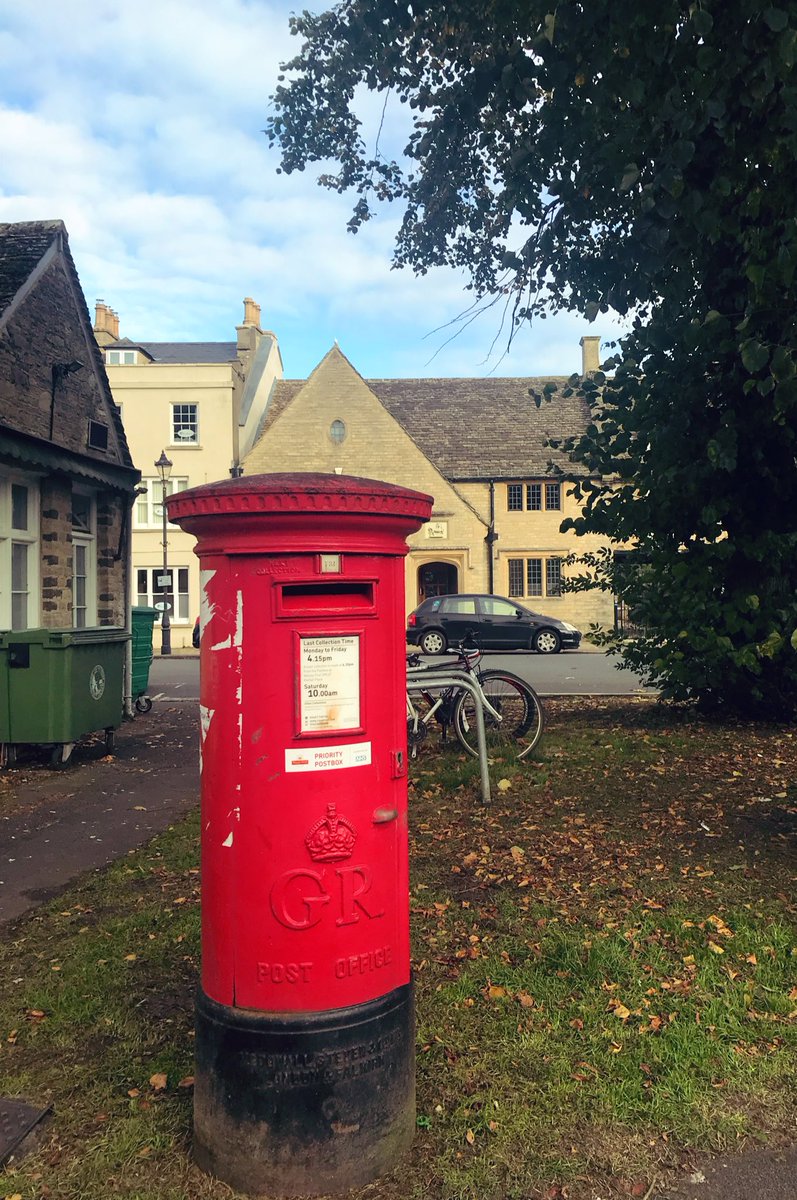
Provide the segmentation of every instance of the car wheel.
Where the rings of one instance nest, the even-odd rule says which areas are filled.
[[[544,654],[551,654],[558,653],[561,648],[561,642],[559,636],[555,630],[551,629],[543,629],[535,634],[532,642],[533,648],[537,653]]]
[[[443,633],[437,630],[430,630],[422,635],[419,642],[420,647],[423,653],[427,655],[439,655],[444,653],[447,648],[447,641]]]

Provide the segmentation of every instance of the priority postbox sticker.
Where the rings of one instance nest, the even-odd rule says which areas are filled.
[[[360,638],[355,636],[300,637],[300,730],[303,734],[328,730],[354,730],[360,726]]]
[[[352,767],[365,766],[371,764],[371,752],[372,746],[371,741],[345,745],[325,746],[317,746],[310,748],[299,747],[285,750],[285,773],[295,772],[324,771]]]

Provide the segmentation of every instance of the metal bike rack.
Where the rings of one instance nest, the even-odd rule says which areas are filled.
[[[432,667],[419,669],[415,674],[410,667],[407,673],[407,692],[411,695],[448,687],[462,688],[470,693],[476,702],[476,728],[480,767],[482,800],[486,804],[491,803],[491,795],[481,688],[467,672],[456,670],[444,670]]]

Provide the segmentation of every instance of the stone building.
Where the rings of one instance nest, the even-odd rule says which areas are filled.
[[[166,528],[167,558],[172,585],[170,593],[159,581],[168,577],[163,574],[163,484],[154,466],[162,451],[172,464],[166,494],[240,474],[242,458],[251,448],[276,380],[282,376],[282,364],[275,335],[260,328],[260,306],[247,297],[242,322],[236,329],[236,339],[224,342],[152,342],[120,337],[119,315],[102,300],[96,302],[94,332],[103,355],[114,399],[119,408],[133,456],[143,471],[142,490],[132,513],[133,545],[132,599],[135,604],[171,603],[170,642],[175,649],[190,646],[193,623],[199,611],[199,565],[193,551],[194,537],[171,525]]]
[[[0,630],[84,628],[127,625],[129,517],[140,474],[134,467],[92,328],[64,225],[59,221],[0,223]]]
[[[429,595],[460,592],[486,592],[517,598],[529,607],[566,620],[585,630],[592,621],[609,626],[613,621],[613,600],[603,592],[567,593],[560,588],[568,554],[597,550],[607,539],[560,533],[561,521],[580,512],[571,487],[557,472],[579,473],[566,454],[546,444],[548,439],[579,435],[590,421],[587,407],[579,397],[563,395],[566,378],[487,378],[364,379],[335,345],[307,380],[278,380],[258,438],[244,462],[246,475],[279,470],[312,470],[365,476],[426,491],[434,497],[433,519],[411,538],[406,568],[407,611]],[[583,373],[598,371],[599,337],[582,338]],[[554,384],[553,398],[538,409],[528,391]]]

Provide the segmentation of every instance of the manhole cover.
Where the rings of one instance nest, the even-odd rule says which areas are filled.
[[[49,1112],[49,1108],[40,1109],[20,1101],[0,1097],[0,1167],[4,1164],[19,1144],[41,1119]]]

